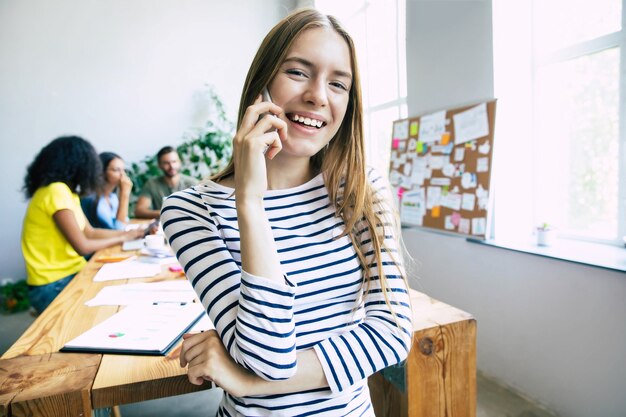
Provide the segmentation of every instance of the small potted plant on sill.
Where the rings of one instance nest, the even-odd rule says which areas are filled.
[[[539,246],[550,246],[553,244],[555,232],[554,228],[549,224],[544,222],[536,228],[537,244]]]

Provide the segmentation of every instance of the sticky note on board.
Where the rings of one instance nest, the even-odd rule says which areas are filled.
[[[441,213],[440,206],[434,206],[431,211],[431,216],[434,218],[439,218]]]
[[[419,127],[419,123],[416,121],[410,123],[410,136],[416,136],[418,135]]]
[[[425,146],[424,142],[420,141],[418,141],[416,147],[417,154],[418,153],[424,153],[425,151]]]
[[[440,141],[442,145],[446,145],[449,143],[450,139],[450,132],[444,132],[441,137],[441,141]]]
[[[399,147],[400,139],[396,138],[395,137],[392,141],[392,149],[397,149]]]

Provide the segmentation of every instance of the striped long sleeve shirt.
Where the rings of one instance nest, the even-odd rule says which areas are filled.
[[[265,191],[264,208],[273,233],[285,279],[283,284],[241,270],[240,241],[233,190],[210,181],[173,194],[165,202],[161,215],[164,232],[227,349],[236,362],[262,378],[269,380],[287,379],[296,373],[296,352],[305,349],[314,349],[322,365],[329,388],[279,395],[238,398],[225,393],[218,416],[363,416],[373,415],[366,378],[381,369],[400,362],[407,357],[412,332],[409,299],[396,242],[391,233],[391,227],[385,229],[385,249],[382,260],[388,284],[387,295],[395,315],[391,313],[379,283],[379,272],[373,259],[370,231],[365,226],[357,235],[370,268],[370,285],[366,295],[362,295],[363,272],[349,236],[341,236],[345,224],[336,214],[321,174],[304,184],[288,189]],[[386,195],[385,181],[371,170],[367,176],[379,196]]]

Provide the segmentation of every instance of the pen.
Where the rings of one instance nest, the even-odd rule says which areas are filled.
[[[153,302],[152,305],[169,304],[177,304],[183,306],[187,304],[186,302],[168,301],[160,301],[158,302]]]

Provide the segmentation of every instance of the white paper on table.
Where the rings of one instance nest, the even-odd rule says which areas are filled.
[[[214,325],[211,320],[206,313],[205,313],[192,328],[187,331],[190,333],[201,332],[215,329]]]
[[[442,135],[445,131],[446,120],[445,117],[446,111],[440,111],[431,114],[425,115],[420,118],[419,129],[419,138],[421,142],[428,143],[435,142],[440,140]]]
[[[75,351],[118,352],[143,354],[162,354],[177,341],[185,330],[191,327],[205,313],[202,305],[198,303],[189,303],[184,305],[168,304],[129,306],[65,344],[62,350]]]
[[[88,306],[119,305],[151,304],[160,302],[173,303],[187,303],[191,302],[196,298],[196,294],[191,285],[187,280],[173,280],[153,283],[142,283],[119,285],[113,285],[102,288],[94,298],[84,304]]]
[[[486,103],[482,103],[465,111],[454,115],[455,140],[455,144],[459,144],[483,137],[489,135],[489,128],[488,124]]]
[[[114,263],[104,264],[93,278],[93,282],[98,282],[122,279],[140,278],[151,277],[157,275],[161,272],[161,266],[157,264],[144,263],[136,260]]]
[[[124,242],[123,242],[122,246],[122,250],[125,251],[130,251],[142,249],[144,246],[144,240],[143,238],[141,239],[132,240]]]

